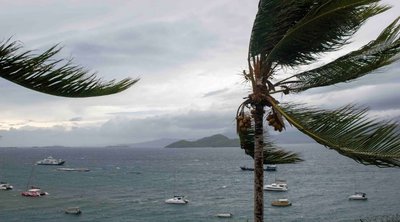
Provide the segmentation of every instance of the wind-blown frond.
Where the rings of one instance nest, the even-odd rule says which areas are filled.
[[[293,152],[287,151],[277,146],[272,142],[268,136],[264,136],[263,159],[263,164],[290,164],[297,163],[303,161],[298,154]],[[240,142],[241,144],[241,148],[244,149],[246,154],[254,158],[254,132],[251,130],[246,133],[239,133]]]
[[[95,73],[89,74],[89,72],[81,67],[71,64],[71,61],[59,60],[54,59],[54,56],[62,49],[55,46],[38,55],[34,55],[31,51],[19,52],[22,46],[16,42],[10,42],[10,40],[0,43],[0,77],[1,77],[17,84],[36,91],[57,96],[70,97],[87,97],[108,95],[120,92],[127,89],[139,80],[127,78],[115,83],[115,80],[105,82],[100,79],[96,78]]]
[[[280,112],[286,119],[290,123],[299,130],[312,138],[317,142],[334,150],[345,156],[349,157],[360,163],[367,165],[375,165],[381,167],[400,167],[400,141],[399,128],[398,124],[391,122],[381,122],[370,120],[366,117],[367,108],[360,108],[350,105],[346,106],[334,111],[323,110],[308,108],[301,105],[281,105],[273,104],[274,108]]]
[[[249,56],[253,57],[260,54],[268,54],[273,48],[283,37],[289,29],[295,25],[295,23],[305,16],[312,5],[312,1],[308,1],[288,0],[284,1],[280,0],[260,0],[256,17],[253,26],[250,40],[249,51]]]
[[[356,79],[370,73],[376,69],[392,63],[400,58],[398,55],[400,51],[400,40],[399,36],[400,28],[400,24],[397,24],[400,18],[400,16],[380,34],[376,40],[372,41],[360,49],[341,57],[330,63],[315,69],[294,75],[298,80],[297,82],[288,86],[289,92],[300,92],[312,88],[331,85]],[[292,77],[276,84],[279,85],[284,85],[288,81],[292,81]]]
[[[382,12],[386,11],[389,7],[377,5],[378,0],[302,0],[272,1],[272,3],[266,3],[270,0],[261,0],[259,9],[254,26],[252,36],[250,43],[250,56],[255,56],[257,52],[266,58],[262,61],[267,64],[272,64],[274,63],[285,66],[293,66],[301,64],[306,64],[316,59],[316,55],[320,53],[336,50],[346,44],[349,39],[367,19]],[[285,20],[283,17],[285,13],[290,18]],[[271,40],[269,44],[261,42]],[[269,15],[273,10],[277,11]],[[271,5],[271,9],[266,9]],[[278,23],[282,21],[284,25]],[[271,25],[276,25],[276,27],[271,27]]]

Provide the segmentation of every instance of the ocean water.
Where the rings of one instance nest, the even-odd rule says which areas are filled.
[[[0,222],[20,222],[29,221],[36,222],[70,221],[123,222],[127,221],[138,222],[175,221],[253,221],[253,173],[239,170],[241,165],[252,166],[252,160],[240,148],[201,148],[179,149],[151,148],[114,148],[0,148],[0,180],[10,182],[14,187],[14,191],[0,191]],[[279,165],[276,172],[266,172],[265,183],[270,183],[277,179],[286,179],[289,186],[289,192],[265,192],[265,221],[356,221],[363,218],[381,215],[391,215],[400,213],[400,169],[386,169],[361,165],[317,144],[300,144],[298,145],[283,145],[283,147],[299,152],[306,161],[295,165]],[[65,172],[56,170],[57,166],[31,166],[37,161],[50,155],[67,160],[64,167],[88,167],[91,172]],[[20,193],[26,189],[30,175],[32,175],[32,184],[40,187],[51,194],[40,198],[21,197]],[[168,205],[163,202],[174,195],[185,195],[190,202],[186,205]],[[293,203],[292,207],[282,208],[272,207],[269,202],[279,198],[289,198]],[[347,197],[356,191],[366,192],[369,199],[365,201],[349,201]],[[80,216],[64,214],[63,208],[79,206],[83,212]],[[227,219],[216,218],[214,214],[231,212],[234,217]]]

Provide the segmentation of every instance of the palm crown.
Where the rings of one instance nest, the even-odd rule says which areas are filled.
[[[400,166],[400,143],[399,128],[397,123],[391,121],[381,122],[367,119],[367,109],[363,106],[348,105],[335,110],[329,110],[319,109],[301,104],[280,104],[272,95],[276,93],[299,93],[312,88],[327,86],[356,79],[365,75],[376,69],[392,63],[397,60],[400,47],[399,33],[400,27],[398,18],[385,28],[377,38],[361,48],[320,67],[296,74],[288,78],[277,81],[279,67],[293,67],[309,64],[317,60],[322,53],[340,49],[368,18],[388,10],[391,7],[379,5],[379,0],[271,0],[261,0],[252,31],[250,40],[248,57],[249,71],[243,73],[245,79],[252,83],[253,92],[239,108],[237,115],[237,131],[241,140],[241,147],[250,155],[254,155],[254,106],[259,105],[269,107],[267,122],[278,131],[285,129],[285,122],[289,122],[293,126],[319,143],[361,163],[385,167]],[[278,149],[281,153],[285,153],[284,158],[275,160],[275,163],[296,162],[301,160],[298,155]],[[267,157],[272,150],[276,150],[271,143],[266,143],[264,155],[264,164],[272,162]]]

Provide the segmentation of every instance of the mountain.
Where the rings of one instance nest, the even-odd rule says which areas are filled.
[[[164,138],[165,139],[161,139],[149,141],[139,143],[129,144],[129,147],[149,148],[165,147],[165,146],[174,142],[178,141],[178,139],[174,139]]]
[[[209,137],[205,137],[201,139],[193,141],[181,140],[170,144],[164,147],[169,148],[178,148],[199,147],[239,147],[239,139],[231,139],[221,134],[217,134]]]

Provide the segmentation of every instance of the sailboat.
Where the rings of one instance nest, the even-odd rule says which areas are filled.
[[[276,179],[276,174],[275,177],[275,182],[271,183],[273,184],[268,184],[264,186],[264,190],[269,191],[277,191],[284,192],[288,190],[288,185],[286,181],[287,180],[282,180]]]
[[[39,197],[44,196],[49,194],[49,193],[41,191],[42,190],[38,187],[30,185],[32,181],[34,172],[34,165],[32,165],[32,168],[30,176],[28,182],[27,187],[27,191],[22,192],[21,194],[22,196],[31,197]]]

